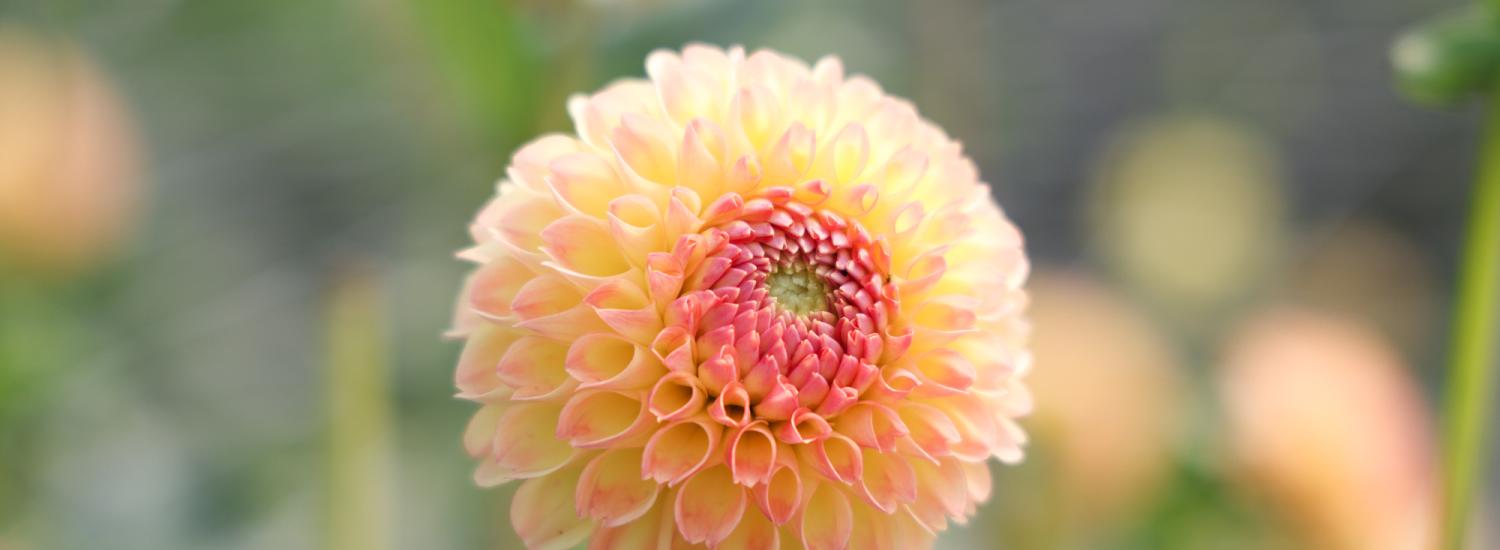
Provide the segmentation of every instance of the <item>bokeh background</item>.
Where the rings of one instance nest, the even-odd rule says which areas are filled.
[[[506,515],[510,489],[477,490],[458,438],[472,406],[452,398],[451,373],[459,347],[440,338],[465,266],[451,257],[514,150],[533,135],[567,128],[565,96],[642,72],[646,53],[695,41],[775,48],[807,58],[838,54],[964,142],[1001,204],[1026,234],[1032,256],[1038,410],[1026,423],[1033,437],[1026,464],[996,469],[996,496],[969,525],[943,535],[942,548],[1421,548],[1432,521],[1436,418],[1449,301],[1477,130],[1474,111],[1413,108],[1393,92],[1387,52],[1396,32],[1457,0],[1009,0],[999,1],[461,0],[0,0],[0,549],[518,548]]]

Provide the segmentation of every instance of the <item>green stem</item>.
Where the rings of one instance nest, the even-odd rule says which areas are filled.
[[[1489,96],[1477,177],[1470,202],[1470,210],[1456,298],[1453,337],[1446,393],[1445,424],[1443,549],[1458,550],[1463,548],[1475,495],[1483,486],[1488,447],[1487,432],[1494,367],[1500,300],[1500,93],[1492,92]]]

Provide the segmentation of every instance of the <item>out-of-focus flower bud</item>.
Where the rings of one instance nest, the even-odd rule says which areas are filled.
[[[1391,58],[1398,86],[1403,93],[1417,102],[1441,105],[1453,104],[1483,93],[1493,80],[1500,57],[1500,27],[1494,14],[1477,5],[1453,11],[1426,22],[1407,32],[1393,44]]]
[[[73,274],[98,264],[114,250],[134,220],[140,188],[137,140],[124,104],[92,60],[71,44],[0,26],[0,140],[0,270],[52,275]]]
[[[1081,275],[1039,271],[1030,284],[1035,328],[1032,342],[1038,368],[1031,377],[1038,404],[1029,425],[1035,430],[1037,443],[1056,458],[1061,504],[1071,514],[1069,530],[1126,519],[1133,511],[1145,510],[1169,472],[1173,448],[1180,430],[1184,404],[1180,365],[1168,342],[1147,317],[1109,289]]]
[[[1123,129],[1102,159],[1090,203],[1095,242],[1113,271],[1189,327],[1202,326],[1201,322],[1221,314],[1253,287],[1276,260],[1282,234],[1283,202],[1278,161],[1270,145],[1248,128],[1218,117],[1177,115],[1140,121]]]
[[[1224,360],[1221,384],[1235,465],[1246,487],[1286,521],[1313,548],[1375,550],[1428,548],[1434,519],[1429,420],[1417,387],[1391,345],[1362,325],[1309,311],[1281,309],[1259,313],[1244,325],[1231,340]]]

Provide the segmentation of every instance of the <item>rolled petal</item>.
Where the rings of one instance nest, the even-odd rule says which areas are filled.
[[[737,379],[730,382],[708,408],[708,415],[717,422],[733,428],[737,428],[749,424],[751,420],[749,395]]]
[[[667,231],[663,224],[663,216],[654,201],[644,195],[625,195],[609,202],[607,218],[610,232],[624,253],[625,259],[637,267],[646,267],[648,255],[666,247]]]
[[[751,487],[757,506],[764,515],[777,525],[785,524],[795,517],[803,501],[803,484],[796,458],[790,453],[779,453],[778,462],[770,477],[765,483]]]
[[[661,332],[663,325],[660,313],[642,289],[632,282],[622,279],[614,279],[597,287],[584,298],[584,302],[591,306],[602,321],[618,334],[634,343],[649,346]]]
[[[764,421],[758,421],[746,425],[735,431],[726,441],[726,452],[725,461],[731,471],[735,482],[749,487],[764,483],[771,477],[772,471],[777,465],[777,445],[775,439],[765,425]]]
[[[618,392],[593,390],[579,392],[570,399],[560,413],[556,435],[578,448],[598,448],[626,444],[642,438],[655,423],[655,419],[648,413],[645,406],[636,395]]]
[[[659,422],[669,422],[694,416],[703,410],[707,394],[696,379],[688,374],[674,371],[662,377],[653,387],[648,397],[648,409]]]
[[[805,408],[801,408],[794,412],[789,420],[775,424],[773,428],[778,439],[790,444],[800,444],[811,443],[826,438],[832,433],[832,429],[828,422],[819,415]]]
[[[805,455],[804,461],[826,479],[846,484],[851,484],[859,480],[863,473],[863,457],[860,447],[853,440],[839,433],[834,433],[829,437],[815,442],[810,445],[798,447],[799,451]]]
[[[645,388],[666,374],[666,370],[649,351],[626,340],[608,334],[592,334],[576,340],[569,349],[565,362],[565,369],[572,378],[580,382],[580,390],[593,388],[621,390]]]
[[[670,485],[676,485],[708,464],[718,446],[724,430],[722,426],[703,417],[679,421],[660,429],[647,441],[642,459],[642,476]]]

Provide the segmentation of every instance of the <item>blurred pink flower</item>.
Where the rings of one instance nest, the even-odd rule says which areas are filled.
[[[568,103],[578,135],[546,135],[519,150],[499,191],[471,226],[476,245],[459,255],[479,264],[461,295],[454,333],[468,340],[456,375],[461,397],[483,404],[466,431],[467,450],[481,462],[475,477],[484,487],[524,478],[510,510],[514,527],[528,547],[567,548],[589,538],[594,549],[708,545],[720,548],[922,548],[952,521],[964,521],[990,493],[987,458],[1020,461],[1024,436],[1013,419],[1031,406],[1020,378],[1030,364],[1023,341],[1027,263],[1020,234],[997,207],[958,144],[864,76],[846,77],[836,57],[809,66],[773,52],[689,46],[682,53],[659,51],[647,58],[648,80],[624,80]]]
[[[1428,416],[1417,388],[1391,344],[1361,325],[1306,310],[1282,309],[1259,313],[1241,328],[1228,347],[1221,384],[1236,464],[1252,489],[1266,499],[1317,548],[1374,550],[1430,548],[1434,517],[1431,441]]]
[[[138,142],[124,105],[92,60],[65,42],[43,39],[12,28],[0,27],[0,122],[0,224],[0,271],[9,268],[52,274],[74,272],[99,263],[121,239],[132,222],[140,192]]]

